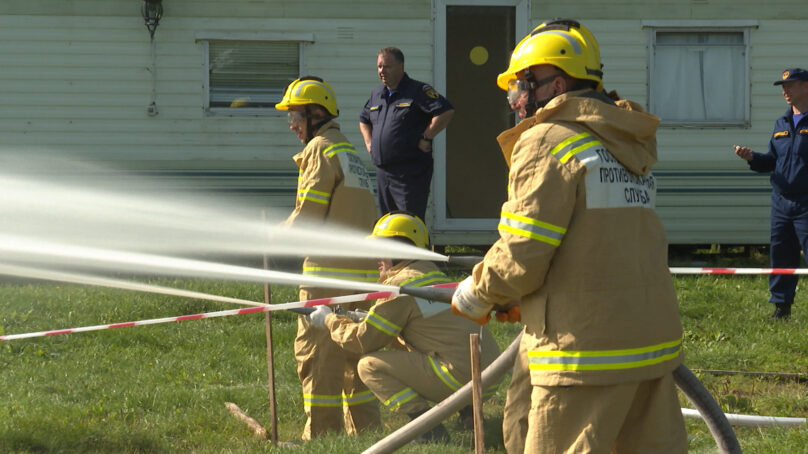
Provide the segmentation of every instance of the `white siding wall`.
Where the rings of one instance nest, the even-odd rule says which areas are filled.
[[[770,188],[767,176],[751,172],[745,162],[734,156],[732,144],[743,144],[765,153],[774,122],[787,108],[778,87],[771,85],[786,67],[808,66],[808,48],[793,41],[793,31],[803,27],[808,14],[801,11],[801,20],[784,20],[776,14],[786,2],[776,2],[767,9],[758,5],[740,13],[718,14],[713,0],[709,9],[694,8],[663,15],[661,11],[671,2],[659,1],[631,5],[643,15],[632,19],[611,18],[606,20],[571,14],[571,9],[545,8],[548,17],[577,17],[593,31],[599,42],[605,74],[604,78],[606,90],[615,90],[623,97],[637,102],[647,108],[648,37],[641,20],[702,19],[723,20],[769,18],[759,21],[759,27],[750,31],[751,124],[750,128],[675,128],[661,127],[658,133],[658,163],[654,171],[658,179],[657,210],[666,228],[670,243],[692,243],[757,244],[768,243]],[[545,16],[536,17],[542,6],[533,3],[533,26],[541,23]],[[580,11],[587,11],[590,16],[596,15],[584,5],[578,5]],[[656,3],[657,11],[646,10],[650,3]],[[629,10],[619,8],[626,17]]]
[[[304,73],[324,77],[334,88],[338,97],[342,129],[360,151],[365,150],[358,129],[358,114],[373,87],[379,83],[375,68],[376,52],[382,47],[395,44],[405,52],[407,72],[423,81],[432,79],[432,33],[428,1],[395,2],[380,7],[376,2],[342,3],[231,0],[227,2],[179,0],[164,1],[165,12],[156,33],[156,100],[159,116],[147,116],[152,84],[149,36],[139,12],[140,0],[105,0],[101,3],[73,0],[5,0],[0,7],[0,84],[0,153],[21,152],[28,156],[69,157],[87,162],[108,163],[132,169],[157,170],[167,188],[195,179],[204,187],[248,192],[254,204],[292,205],[297,173],[291,157],[303,147],[287,127],[285,115],[262,117],[207,116],[203,111],[203,46],[194,39],[198,33],[313,33],[316,41],[305,46]]]
[[[760,113],[754,107],[752,128],[678,128],[660,127],[657,135],[659,161],[654,171],[658,179],[657,211],[665,225],[670,243],[768,243],[768,178],[749,171],[745,163],[734,155],[731,144],[742,143],[764,151],[770,127],[775,117],[772,112],[764,123],[753,119]],[[616,89],[622,97],[633,100],[648,108],[648,35],[640,20],[610,20],[606,21],[586,21],[599,40],[604,65],[606,89]],[[781,69],[760,71],[753,62],[751,74],[753,85],[752,106],[759,105],[759,98],[754,96],[754,88],[765,82],[770,85]],[[769,72],[769,77],[764,81],[754,80],[758,72]],[[776,101],[779,96],[778,90],[770,90],[768,96]],[[753,30],[750,41],[754,44],[759,31]],[[780,98],[782,110],[786,107]]]
[[[2,0],[0,12],[0,157],[12,151],[47,157],[73,156],[88,162],[111,162],[131,168],[163,171],[162,180],[168,187],[180,180],[198,180],[207,187],[234,190],[251,189],[254,205],[292,205],[296,173],[290,157],[302,147],[287,129],[285,116],[245,117],[206,116],[202,110],[203,55],[196,33],[312,33],[316,40],[305,49],[305,73],[322,76],[334,86],[339,100],[343,132],[362,150],[357,115],[378,79],[375,73],[375,53],[382,46],[397,45],[406,53],[406,71],[419,80],[432,81],[433,56],[432,2],[428,0],[375,1],[209,0],[165,0],[165,13],[155,36],[157,60],[157,104],[160,114],[150,118],[146,113],[151,91],[149,37],[139,13],[140,0]],[[794,39],[808,17],[803,0],[775,0],[764,4],[754,0],[642,0],[555,2],[532,0],[531,23],[535,25],[550,17],[575,17],[591,28],[600,42],[607,89],[616,89],[622,96],[647,106],[648,41],[641,21],[681,19],[757,19],[760,27],[751,31],[751,128],[741,129],[661,129],[659,133],[659,212],[674,243],[764,243],[768,241],[768,178],[753,174],[732,154],[731,145],[738,142],[764,152],[774,120],[786,106],[773,82],[785,67],[808,66],[808,47]]]
[[[758,28],[750,31],[751,124],[749,128],[705,129],[680,129],[662,128],[658,135],[660,155],[660,213],[673,241],[683,243],[769,243],[770,187],[767,176],[751,172],[746,163],[734,156],[732,144],[746,145],[757,151],[766,152],[775,119],[783,114],[787,107],[779,88],[772,85],[784,68],[808,65],[808,48],[795,44],[792,31],[804,26],[804,21],[779,20],[761,20]]]

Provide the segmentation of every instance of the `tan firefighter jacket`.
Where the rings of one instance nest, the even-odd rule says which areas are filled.
[[[521,345],[527,353],[532,385],[603,385],[657,378],[681,364],[682,333],[677,301],[667,263],[667,243],[663,227],[654,211],[656,182],[650,170],[656,159],[656,130],[659,120],[629,101],[614,101],[595,91],[576,91],[556,97],[543,109],[497,138],[510,165],[508,199],[502,206],[499,228],[500,238],[473,271],[475,296],[500,307],[518,298],[525,330]]]
[[[433,370],[450,389],[455,390],[470,380],[469,333],[480,333],[480,327],[471,321],[451,314],[449,303],[435,302],[404,295],[395,298],[380,300],[371,308],[364,322],[356,323],[347,318],[333,314],[328,315],[325,322],[334,341],[347,351],[359,355],[379,350],[389,345],[394,346],[402,344],[410,351],[418,351],[429,356]],[[380,278],[383,284],[399,286],[424,286],[451,282],[433,263],[426,261],[404,261],[394,266]],[[500,352],[492,334],[487,328],[483,328],[480,338],[481,350],[481,367],[485,367],[498,357]]]
[[[299,168],[299,173],[295,208],[285,223],[290,226],[317,226],[326,225],[338,228],[349,228],[359,232],[371,232],[377,216],[374,199],[366,170],[354,147],[340,131],[336,121],[329,121],[318,129],[317,133],[301,152],[292,157]],[[369,282],[377,282],[378,270],[375,261],[366,259],[322,258],[308,257],[303,262],[303,275]]]

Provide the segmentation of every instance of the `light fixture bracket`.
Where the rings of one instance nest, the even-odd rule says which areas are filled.
[[[156,30],[163,13],[162,0],[142,0],[141,11],[142,16],[145,22],[145,24],[150,34],[150,38],[153,39]]]

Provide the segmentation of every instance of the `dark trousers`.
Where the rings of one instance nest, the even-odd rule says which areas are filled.
[[[426,211],[433,171],[433,164],[431,160],[425,163],[409,163],[403,166],[376,168],[376,179],[379,205],[382,215],[395,211],[407,211],[418,216],[425,222]]]
[[[770,233],[771,237],[770,248],[770,262],[772,268],[797,268],[800,264],[800,251],[808,251],[808,196],[803,196],[796,198],[787,198],[776,192],[772,192],[771,220]],[[797,275],[770,275],[769,279],[770,289],[770,303],[793,303],[798,279]]]

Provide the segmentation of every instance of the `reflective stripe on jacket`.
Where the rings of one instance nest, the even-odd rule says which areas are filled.
[[[470,379],[469,333],[480,333],[479,326],[446,310],[429,313],[425,306],[433,304],[449,307],[447,303],[431,303],[424,300],[421,304],[413,296],[402,295],[392,299],[379,300],[372,306],[366,319],[358,324],[345,317],[332,314],[326,317],[326,324],[330,331],[332,339],[347,351],[359,355],[379,350],[389,345],[398,343],[398,339],[411,351],[418,351],[429,356],[435,372],[449,388],[455,390],[455,386]],[[404,261],[394,266],[381,279],[383,284],[399,286],[406,282],[411,286],[418,282],[421,286],[450,281],[433,263],[425,261]],[[498,357],[500,351],[490,331],[484,327],[480,337],[481,345],[481,367],[485,367]],[[395,399],[398,405],[404,403],[405,394]]]
[[[804,116],[797,125],[793,125],[793,111],[790,106],[784,115],[776,120],[773,132],[769,144],[767,154],[755,153],[753,159],[748,163],[751,170],[759,172],[772,172],[770,179],[771,184],[774,190],[788,197],[795,198],[808,194],[808,116]]]
[[[354,147],[339,130],[339,125],[334,121],[329,121],[318,129],[316,136],[293,158],[299,169],[297,194],[294,210],[287,220],[287,225],[293,226],[302,225],[329,225],[352,229],[361,232],[371,232],[377,216],[375,202],[366,170]],[[375,260],[363,259],[306,257],[303,266],[304,275],[370,282],[374,282],[379,278]]]
[[[522,341],[533,385],[604,385],[655,378],[669,372],[682,362],[682,332],[676,297],[667,264],[667,243],[662,225],[654,211],[656,182],[649,169],[656,160],[656,128],[659,120],[629,101],[613,101],[595,92],[580,91],[557,96],[544,109],[498,137],[504,156],[510,164],[508,200],[503,204],[499,228],[500,238],[473,271],[475,295],[492,304],[503,306],[520,299],[521,316],[526,328]]]

